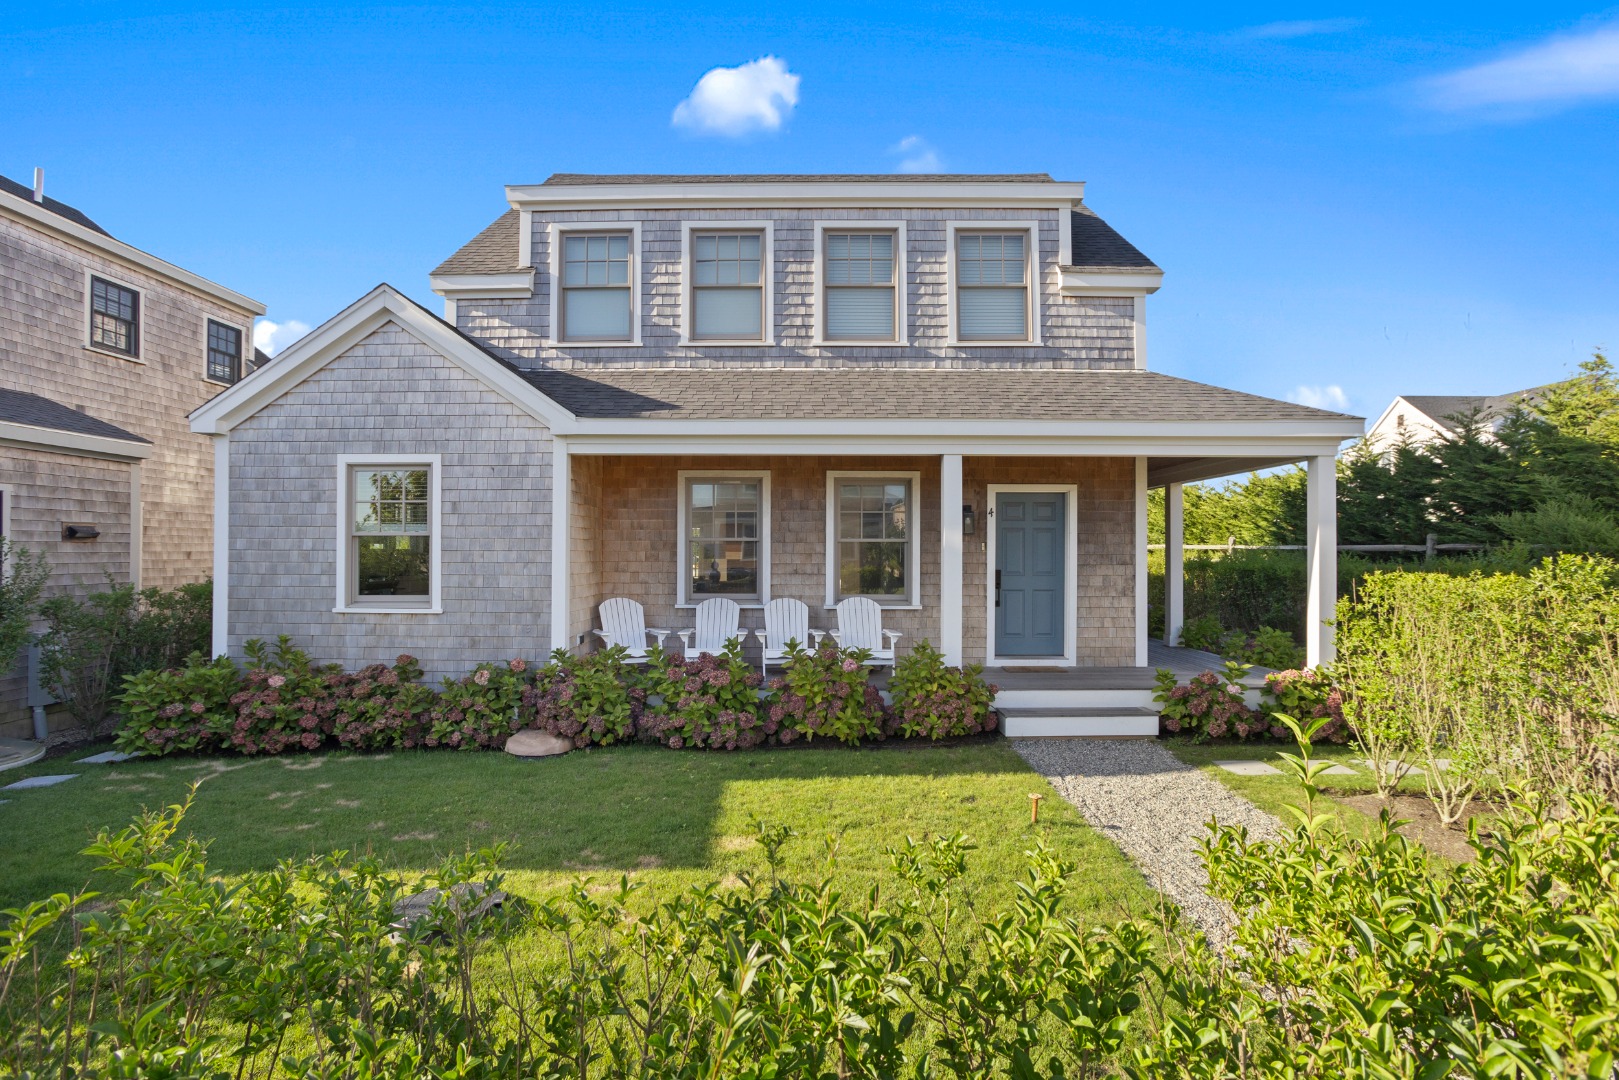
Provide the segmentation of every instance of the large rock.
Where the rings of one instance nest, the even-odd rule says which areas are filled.
[[[538,758],[555,756],[567,753],[575,748],[571,740],[536,730],[523,730],[512,735],[506,742],[505,752],[521,758]]]
[[[444,915],[453,920],[461,920],[469,924],[479,921],[492,910],[505,904],[506,894],[499,890],[490,890],[484,883],[462,883],[452,886],[447,897],[438,887],[431,887],[423,891],[397,900],[393,906],[395,918],[393,929],[405,931],[434,914],[435,906],[442,902]]]

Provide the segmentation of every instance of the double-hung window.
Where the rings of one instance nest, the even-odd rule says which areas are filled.
[[[139,345],[140,297],[137,291],[93,275],[90,280],[89,342],[93,347],[119,353],[132,358],[139,357]]]
[[[824,311],[822,335],[827,342],[893,342],[899,339],[897,236],[896,232],[828,232],[824,234],[822,275]]]
[[[763,342],[766,337],[766,282],[768,247],[763,231],[726,230],[709,232],[693,230],[690,235],[689,340],[704,342]]]
[[[1026,231],[960,231],[955,235],[956,337],[963,342],[979,341],[1001,343],[1027,342],[1032,340],[1030,234]]]
[[[681,602],[694,604],[713,596],[724,596],[743,602],[768,601],[768,476],[764,474],[683,474],[681,478],[682,568]]]
[[[917,602],[918,528],[916,500],[917,474],[832,473],[828,475],[828,605],[850,596],[864,596],[886,604],[913,604]]]
[[[206,374],[208,379],[229,384],[237,381],[241,377],[243,336],[240,329],[212,320],[207,320],[207,343]]]
[[[344,463],[341,467],[344,496],[343,517],[343,586],[339,601],[340,608],[404,610],[429,609],[437,606],[438,582],[436,461]]]
[[[634,310],[632,234],[627,232],[569,232],[561,233],[559,326],[556,339],[563,343],[630,343],[634,338],[633,328]]]

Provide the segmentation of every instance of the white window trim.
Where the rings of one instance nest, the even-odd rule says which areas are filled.
[[[1035,667],[1071,667],[1076,665],[1077,613],[1078,485],[1044,484],[1005,484],[986,486],[986,512],[996,509],[997,495],[1002,492],[1065,493],[1065,514],[1064,653],[1060,656],[1027,656],[1001,657],[996,654],[995,581],[998,529],[993,513],[986,513],[987,525],[985,573],[985,666],[1013,665]]]
[[[441,487],[442,456],[438,454],[371,454],[367,455],[340,455],[336,463],[336,592],[335,613],[369,614],[442,614],[442,571],[443,539],[441,529],[442,492]],[[351,555],[350,531],[353,497],[351,478],[353,468],[367,466],[395,468],[403,466],[424,466],[429,469],[430,531],[430,594],[426,606],[392,604],[386,601],[370,603],[350,601],[348,591]]]
[[[548,315],[545,346],[560,349],[615,348],[638,347],[642,345],[642,256],[641,223],[637,221],[579,221],[548,223]],[[619,341],[568,341],[561,338],[562,258],[565,237],[570,233],[626,233],[630,233],[630,283],[631,338]]]
[[[826,473],[826,540],[825,551],[826,573],[825,604],[827,609],[834,609],[839,601],[837,586],[837,512],[836,485],[838,481],[847,478],[882,479],[903,479],[910,485],[907,511],[914,523],[907,545],[906,566],[908,588],[905,598],[886,599],[875,596],[868,597],[884,608],[891,610],[920,610],[920,551],[923,535],[921,527],[921,473],[917,471],[891,470],[841,470]]]
[[[683,221],[681,228],[680,269],[681,293],[678,346],[692,348],[763,347],[776,345],[775,308],[774,221],[767,220],[715,220]],[[757,340],[737,339],[693,339],[692,334],[693,312],[692,233],[715,232],[757,231],[762,233],[761,270],[761,287],[763,295],[762,338]]]
[[[947,222],[946,291],[948,306],[948,331],[947,346],[953,348],[1041,347],[1043,314],[1040,239],[1040,222],[991,219]],[[1028,262],[1027,275],[1030,333],[1027,339],[1002,341],[960,340],[957,283],[957,239],[960,232],[1020,232],[1027,232],[1029,239],[1026,248]]]
[[[812,346],[829,348],[848,347],[910,347],[910,286],[906,223],[902,220],[872,221],[847,219],[843,220],[820,220],[815,223],[812,271]],[[826,317],[824,259],[824,237],[827,232],[840,233],[893,232],[896,237],[895,264],[896,284],[896,338],[889,340],[827,340],[824,333]]]
[[[145,290],[116,275],[87,266],[83,272],[83,346],[95,353],[143,365],[147,362],[141,356],[146,344],[145,333],[147,307]],[[92,278],[99,278],[134,292],[137,296],[136,315],[136,351],[133,355],[125,353],[94,343],[92,339],[91,326],[93,309]],[[206,338],[206,325],[203,332]]]
[[[687,556],[689,536],[686,490],[688,480],[706,478],[756,479],[761,482],[760,511],[759,597],[751,600],[737,600],[739,607],[746,609],[761,609],[770,602],[771,498],[771,473],[767,470],[715,470],[680,470],[677,474],[677,495],[676,608],[695,608],[701,601],[688,594],[689,560]]]
[[[250,331],[239,324],[227,319],[204,314],[201,331],[203,381],[215,386],[233,386],[234,382],[228,383],[214,378],[208,374],[208,361],[209,339],[208,327],[210,322],[237,330],[240,335],[241,354],[238,359],[238,372],[236,382],[240,382],[249,372],[249,350],[251,346],[252,336]]]

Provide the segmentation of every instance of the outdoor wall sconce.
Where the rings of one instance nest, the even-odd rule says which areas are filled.
[[[962,531],[964,536],[970,536],[975,533],[976,523],[976,514],[972,505],[968,504],[963,506],[962,513]]]
[[[99,535],[98,529],[92,525],[84,524],[68,524],[64,523],[62,527],[62,539],[67,541],[86,540],[96,539]]]

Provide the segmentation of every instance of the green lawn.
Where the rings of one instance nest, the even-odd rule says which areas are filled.
[[[333,849],[372,853],[401,872],[425,871],[448,854],[508,841],[508,889],[539,897],[586,873],[615,878],[626,871],[646,882],[652,896],[765,866],[753,838],[755,819],[788,825],[802,834],[788,849],[790,872],[818,876],[824,834],[842,834],[837,877],[849,887],[893,883],[886,851],[909,837],[967,832],[980,847],[970,862],[970,885],[982,905],[1001,907],[1023,865],[1022,854],[1039,835],[1083,867],[1072,895],[1076,911],[1103,920],[1156,913],[1156,896],[1113,844],[1098,836],[1003,741],[946,747],[895,745],[856,750],[833,746],[716,754],[633,747],[589,750],[543,761],[521,761],[500,753],[420,751],[364,756],[340,752],[268,758],[139,759],[118,765],[76,765],[63,758],[0,774],[0,786],[33,774],[79,772],[78,778],[50,788],[9,792],[0,811],[0,909],[87,884],[91,862],[77,854],[99,827],[120,827],[141,809],[180,801],[192,780],[203,780],[187,827],[211,843],[210,866],[226,876]],[[1038,828],[1029,825],[1029,794],[1047,794]]]

